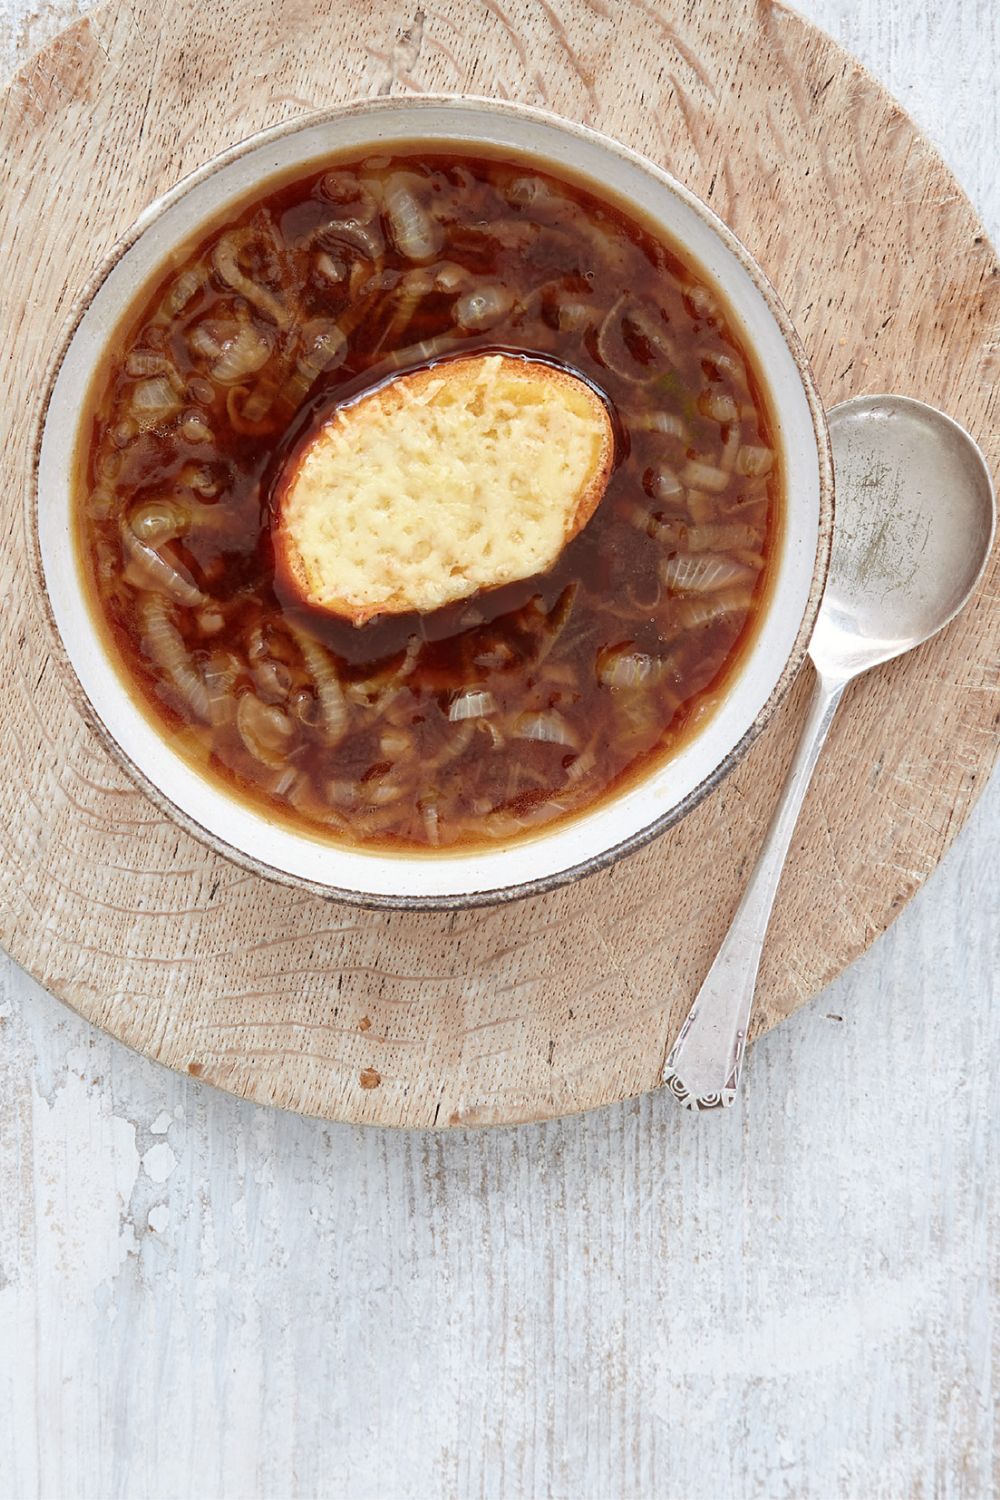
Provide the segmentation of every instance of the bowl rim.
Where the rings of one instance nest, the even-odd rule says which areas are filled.
[[[834,478],[831,442],[825,409],[803,344],[772,282],[734,231],[693,190],[649,157],[604,132],[538,106],[473,94],[426,93],[354,99],[300,114],[254,132],[210,157],[154,198],[109,247],[74,298],[57,334],[42,382],[42,394],[34,420],[24,508],[32,580],[48,634],[51,655],[78,711],[118,766],[165,815],[215,853],[265,879],[363,909],[417,911],[449,911],[498,906],[549,892],[598,872],[641,850],[684,818],[736,767],[773,717],[803,665],[828,575],[833,538]],[[763,298],[794,363],[811,418],[818,459],[817,542],[808,597],[792,648],[769,695],[738,742],[685,796],[640,828],[582,860],[537,878],[497,887],[437,895],[365,892],[329,884],[271,865],[217,835],[169,797],[125,751],[93,705],[71,659],[56,622],[46,580],[40,536],[40,465],[50,406],[60,372],[78,328],[101,287],[136,242],[182,197],[225,167],[269,143],[317,126],[358,115],[412,107],[417,112],[429,107],[479,110],[536,122],[595,145],[644,170],[687,205],[723,243]],[[106,651],[95,627],[94,648]],[[544,840],[544,830],[527,844]],[[276,178],[290,175],[284,171],[269,174]]]

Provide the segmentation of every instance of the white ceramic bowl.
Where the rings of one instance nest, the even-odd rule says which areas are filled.
[[[133,776],[177,821],[219,850],[267,875],[298,882],[363,904],[415,907],[467,906],[534,893],[595,870],[646,842],[688,812],[735,763],[767,721],[803,660],[825,575],[832,529],[832,471],[823,408],[791,322],[759,267],[723,223],[687,189],[644,158],[599,134],[541,111],[487,100],[424,97],[360,102],[277,127],[246,140],[196,171],[151,206],[116,247],[79,300],[54,367],[39,431],[33,512],[41,569],[55,626],[85,699],[80,705]],[[73,543],[71,516],[74,448],[87,392],[108,340],[137,293],[160,270],[175,246],[272,178],[311,169],[325,158],[415,142],[486,144],[554,165],[635,207],[684,247],[721,290],[764,379],[786,483],[785,525],[769,601],[755,639],[719,707],[676,755],[624,793],[532,839],[475,852],[402,855],[342,848],[275,822],[204,777],[176,752],[121,679],[91,615]]]

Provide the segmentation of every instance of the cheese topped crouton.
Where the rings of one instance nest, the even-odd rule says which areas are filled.
[[[274,537],[278,569],[306,603],[361,624],[378,614],[433,610],[453,601],[546,571],[593,514],[604,492],[613,460],[613,431],[605,403],[583,380],[537,360],[494,354],[452,360],[397,378],[336,411],[298,455],[279,486]]]

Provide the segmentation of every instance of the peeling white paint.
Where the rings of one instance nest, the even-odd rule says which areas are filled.
[[[113,1280],[127,1256],[135,1251],[135,1234],[127,1212],[139,1169],[135,1125],[112,1113],[109,1093],[89,1085],[85,1070],[77,1070],[84,1048],[71,1051],[65,1081],[54,1089],[48,1099],[38,1094],[32,1116],[33,1175],[36,1189],[38,1246],[45,1256],[45,1270],[60,1281],[65,1294],[83,1299],[94,1289]],[[72,1163],[67,1163],[67,1151],[72,1150]]]
[[[942,1276],[915,1270],[902,1278],[878,1277],[866,1286],[845,1288],[842,1296],[810,1296],[752,1312],[742,1326],[700,1330],[700,1337],[684,1340],[685,1323],[682,1317],[670,1329],[669,1376],[672,1381],[682,1374],[696,1375],[708,1368],[738,1371],[741,1379],[780,1380],[788,1376],[816,1375],[836,1366],[855,1367],[874,1349],[907,1338],[928,1307],[940,1298]]]
[[[171,1147],[164,1142],[160,1142],[145,1153],[142,1159],[142,1165],[145,1172],[152,1182],[159,1183],[165,1182],[177,1165],[177,1159]]]

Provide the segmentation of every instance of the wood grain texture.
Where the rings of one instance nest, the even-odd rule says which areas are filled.
[[[801,682],[776,724],[720,792],[651,849],[571,890],[486,913],[416,916],[363,913],[252,878],[177,831],[122,777],[68,705],[48,653],[37,600],[24,590],[22,509],[30,410],[62,316],[93,263],[150,197],[214,151],[260,126],[345,97],[423,89],[464,90],[540,102],[644,149],[709,199],[763,262],[800,327],[828,403],[865,390],[892,388],[938,402],[966,423],[996,462],[1000,287],[993,248],[953,177],[895,103],[835,45],[800,19],[769,4],[656,5],[647,0],[563,0],[541,6],[460,0],[402,15],[386,0],[365,8],[300,0],[212,5],[107,1],[27,64],[6,96],[0,136],[6,168],[2,305],[19,397],[4,408],[0,674],[11,735],[0,773],[4,860],[0,866],[0,940],[39,980],[90,1019],[151,1056],[251,1098],[341,1119],[409,1125],[512,1121],[582,1109],[652,1087],[674,1029],[724,930],[783,773],[805,697]],[[997,559],[974,606],[936,642],[853,688],[830,740],[796,839],[762,969],[757,1030],[767,1029],[817,991],[881,933],[940,859],[994,762],[1000,718],[1000,588]]]

